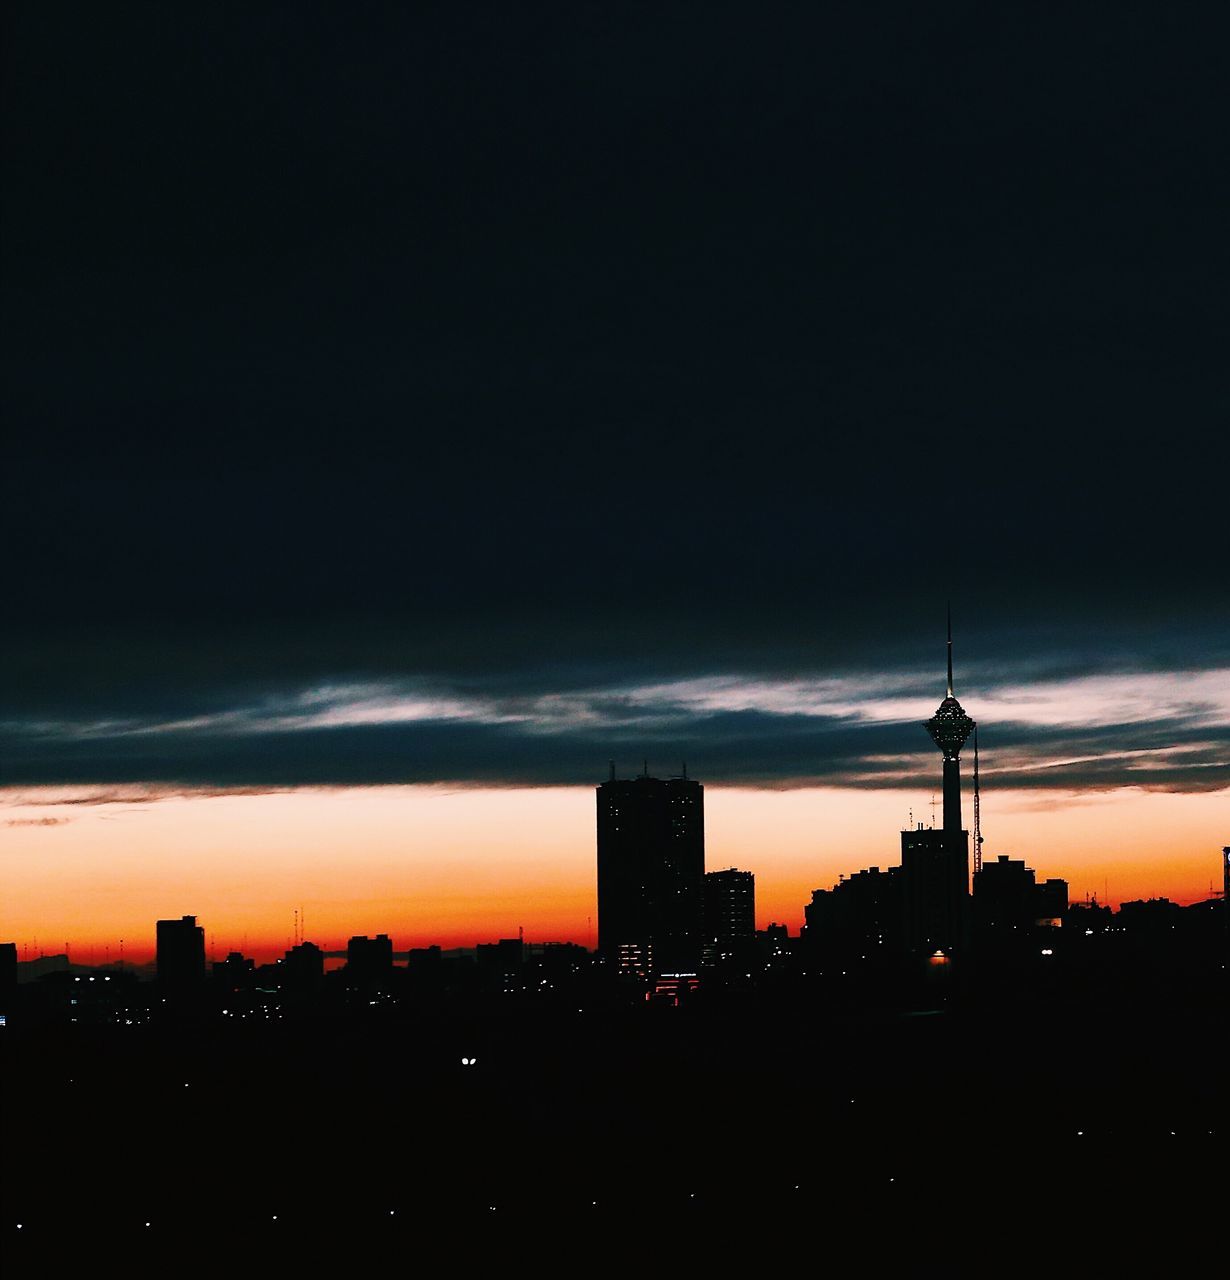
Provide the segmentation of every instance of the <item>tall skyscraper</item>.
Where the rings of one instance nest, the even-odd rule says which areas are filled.
[[[909,949],[929,956],[941,951],[948,956],[964,947],[968,925],[969,873],[969,838],[962,824],[960,781],[960,752],[976,726],[954,695],[951,620],[949,616],[947,646],[947,694],[925,727],[943,757],[943,824],[941,830],[920,828],[902,833],[902,866],[906,943]]]
[[[648,977],[671,973],[695,973],[700,965],[703,933],[704,840],[703,785],[685,776],[660,780],[644,774],[632,779],[615,779],[613,765],[610,779],[597,787],[598,950],[622,971]]]
[[[204,981],[206,972],[204,928],[196,924],[196,916],[186,915],[178,920],[160,920],[156,922],[156,970],[158,982],[168,988],[186,988],[198,985]]]

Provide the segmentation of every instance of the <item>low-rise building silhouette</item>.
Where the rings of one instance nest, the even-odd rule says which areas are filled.
[[[348,985],[379,985],[387,983],[391,979],[393,968],[393,948],[390,936],[382,933],[373,938],[357,935],[350,938],[347,948],[346,978]]]
[[[1002,934],[1016,931],[1023,934],[1037,927],[1060,927],[1067,911],[1068,885],[1061,879],[1051,878],[1038,885],[1034,871],[1021,860],[1001,854],[996,861],[987,863],[973,877],[972,907],[976,935],[983,940],[991,933]]]
[[[520,938],[501,939],[494,943],[478,944],[475,952],[480,978],[487,987],[498,990],[513,990],[521,988],[524,945]]]
[[[903,930],[902,876],[900,867],[890,867],[885,871],[872,867],[841,879],[831,890],[817,889],[805,909],[805,943],[809,955],[820,961],[849,959],[874,954],[881,956],[897,955]]]
[[[286,952],[282,964],[282,984],[289,988],[302,990],[312,987],[324,979],[324,951],[312,942],[304,941],[295,945]]]
[[[215,961],[212,966],[213,983],[221,992],[236,992],[249,989],[255,982],[255,960],[232,950],[222,962]]]

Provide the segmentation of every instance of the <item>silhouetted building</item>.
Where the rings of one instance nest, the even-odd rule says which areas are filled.
[[[1022,861],[1001,854],[995,862],[987,863],[974,875],[972,905],[976,931],[984,937],[990,930],[1002,933],[1015,930],[1025,932],[1041,926],[1059,927],[1067,911],[1068,885],[1061,879],[1049,879],[1040,885],[1036,883],[1035,873]]]
[[[982,964],[1003,975],[1009,970],[1024,971],[1041,957],[1053,955],[1067,910],[1068,885],[1061,879],[1050,879],[1041,884],[1036,883],[1035,872],[1022,861],[1002,855],[975,872],[971,902],[974,946]]]
[[[159,920],[156,924],[156,972],[159,983],[169,988],[189,988],[203,983],[206,973],[204,928],[196,924],[196,916],[186,915],[178,920]]]
[[[18,951],[16,942],[0,943],[0,991],[6,991],[16,987],[17,983],[17,975]]]
[[[283,983],[288,987],[301,989],[311,987],[322,981],[324,974],[324,952],[316,944],[305,941],[294,946],[285,953],[282,968]],[[390,945],[390,966],[391,964],[391,943]]]
[[[384,984],[391,978],[393,967],[393,950],[391,938],[385,934],[380,934],[373,938],[356,935],[349,940],[347,951],[346,977],[348,984]]]
[[[590,955],[585,947],[569,942],[548,942],[544,943],[525,943],[523,949],[523,972],[529,972],[526,981],[530,987],[555,989],[562,986],[573,985],[579,976],[588,971],[590,964]]]
[[[652,991],[646,993],[646,998],[655,1002],[677,1006],[688,999],[699,988],[699,979],[695,973],[664,973],[654,980]]]
[[[1095,897],[1090,901],[1079,903],[1070,903],[1065,914],[1065,928],[1067,932],[1076,936],[1091,936],[1104,933],[1111,929],[1113,922],[1113,910],[1108,906],[1099,905]]]
[[[1050,877],[1037,886],[1035,925],[1044,926],[1061,927],[1066,916],[1068,906],[1069,884],[1061,878]]]
[[[479,973],[486,986],[493,988],[507,990],[519,989],[522,985],[521,976],[523,961],[524,944],[520,938],[501,939],[494,943],[478,944],[475,952]]]
[[[437,981],[441,975],[443,964],[443,954],[440,946],[435,943],[426,947],[410,948],[407,954],[406,970],[415,980]]]
[[[765,968],[781,968],[792,956],[788,927],[784,923],[770,922],[765,929],[756,933],[756,941],[761,955],[762,963]]]
[[[916,830],[901,832],[901,877],[905,945],[911,952],[931,957],[937,950],[949,954],[959,949],[964,939],[968,893],[968,845],[966,831],[953,832],[919,826]]]
[[[252,958],[244,957],[240,952],[230,952],[224,961],[213,963],[212,970],[214,982],[224,991],[235,992],[248,989],[255,984],[255,963]]]
[[[124,1021],[123,1011],[127,1002],[133,997],[136,981],[132,974],[95,972],[75,973],[60,971],[46,974],[39,980],[40,993],[45,1011],[59,1014],[72,1023],[113,1024]]]
[[[1181,908],[1169,899],[1163,897],[1121,902],[1118,914],[1118,924],[1130,938],[1139,939],[1169,934],[1177,928],[1180,920]]]
[[[816,889],[804,910],[805,928],[804,939],[808,953],[818,959],[849,959],[857,957],[895,955],[899,949],[902,932],[902,878],[900,868],[895,867],[882,871],[875,866],[844,878],[830,890]]]
[[[730,868],[706,873],[704,879],[704,960],[706,964],[716,964],[743,955],[755,942],[755,894],[753,873]]]
[[[1035,873],[1022,861],[1002,855],[996,861],[987,863],[974,875],[972,905],[976,929],[980,934],[990,930],[999,932],[1028,930],[1034,921],[1036,888]]]
[[[702,785],[685,777],[661,779],[644,776],[618,781],[613,777],[597,787],[597,865],[600,952],[623,972],[644,975],[695,972],[700,964],[703,929],[704,833]]]

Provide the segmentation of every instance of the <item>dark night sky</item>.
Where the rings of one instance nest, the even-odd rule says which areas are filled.
[[[1230,668],[1226,495],[1230,180],[1224,32],[1178,6],[794,5],[68,5],[8,4],[3,29],[3,600],[0,783],[179,781],[227,786],[373,780],[591,781],[609,755],[689,749],[707,777],[744,780],[853,779],[875,753],[917,749],[917,726],[672,701],[673,720],[609,712],[630,690],[677,679],[821,680],[875,672],[931,697],[916,674],[941,661],[944,601],[952,598],[961,658],[976,690],[1112,673],[1169,675]],[[1168,709],[1164,740],[1203,754],[1200,786],[1227,784],[1227,717],[1205,702]],[[1157,741],[1140,721],[1113,717],[1091,729],[1003,724],[1003,744],[1028,751],[1050,733],[1087,752]],[[469,708],[309,726],[320,689],[329,705],[420,695]],[[537,732],[548,700],[575,694],[583,705]],[[1122,782],[1092,765],[1074,785]]]

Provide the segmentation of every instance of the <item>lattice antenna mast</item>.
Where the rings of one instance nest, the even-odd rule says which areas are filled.
[[[974,854],[974,875],[982,870],[982,853],[983,837],[981,832],[980,809],[979,755],[977,723],[975,723],[973,737],[974,743],[973,790],[973,832]]]

